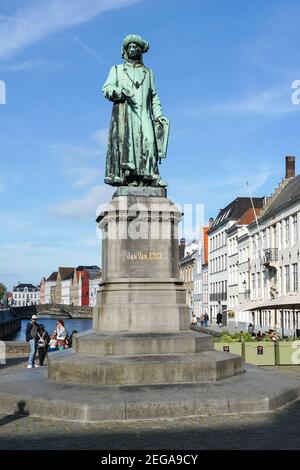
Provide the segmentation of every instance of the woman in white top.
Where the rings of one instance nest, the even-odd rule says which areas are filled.
[[[58,320],[57,323],[56,333],[56,337],[58,348],[59,349],[63,349],[65,345],[66,333],[66,332],[63,320]]]

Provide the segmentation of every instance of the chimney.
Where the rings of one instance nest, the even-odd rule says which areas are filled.
[[[285,178],[291,178],[295,176],[295,157],[293,156],[286,156],[285,165]]]
[[[208,222],[209,228],[211,228],[214,222],[214,218],[212,217],[211,217]]]
[[[184,259],[185,249],[185,238],[181,238],[183,239],[180,239],[179,250],[179,259],[180,261],[183,257]]]

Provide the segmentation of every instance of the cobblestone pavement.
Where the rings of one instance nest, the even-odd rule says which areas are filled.
[[[0,415],[0,449],[81,449],[110,450],[119,449],[123,450],[136,449],[148,450],[155,449],[195,450],[210,449],[300,449],[300,439],[299,435],[300,421],[300,400],[272,413],[195,417],[175,419],[117,422],[109,422],[93,424],[85,424],[61,421],[53,419],[41,419],[29,417],[11,416]],[[282,367],[267,368],[300,377],[300,366]],[[21,367],[19,362],[15,367]]]

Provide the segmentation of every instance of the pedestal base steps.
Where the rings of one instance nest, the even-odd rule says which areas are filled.
[[[70,382],[100,385],[135,385],[195,383],[220,380],[243,372],[243,361],[240,356],[230,355],[219,352],[213,350],[213,344],[210,336],[189,331],[169,333],[133,333],[125,332],[121,333],[92,331],[77,336],[74,345],[74,351],[67,350],[54,355],[49,354],[48,375],[49,379],[61,382]]]
[[[47,372],[44,368],[32,369],[10,369],[1,371],[0,378],[0,414],[24,414],[41,418],[83,422],[159,419],[206,415],[220,415],[238,413],[256,413],[269,412],[300,397],[300,380],[289,377],[286,373],[277,373],[253,366],[246,366],[246,373],[214,382],[204,382],[195,384],[124,386],[102,386],[70,384],[56,382],[47,380]],[[50,354],[60,355],[60,352]]]

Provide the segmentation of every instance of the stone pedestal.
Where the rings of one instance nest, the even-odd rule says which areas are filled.
[[[171,201],[165,197],[157,196],[133,195],[146,188],[138,188],[131,190],[130,195],[115,197],[107,208],[97,219],[103,233],[102,252],[103,280],[97,300],[97,306],[94,313],[94,328],[101,331],[162,332],[185,330],[189,328],[189,315],[186,303],[186,293],[183,283],[179,278],[178,257],[178,242],[177,231],[182,215]],[[160,194],[162,189],[150,188],[152,195],[155,189]]]
[[[213,351],[212,337],[191,331],[189,309],[186,303],[186,293],[183,281],[179,279],[178,254],[178,225],[182,217],[177,207],[167,198],[165,189],[160,188],[120,187],[116,192],[111,202],[99,216],[97,221],[102,231],[102,256],[103,278],[97,297],[97,305],[94,310],[93,330],[74,336],[73,351],[65,351],[49,357],[49,378],[53,380],[86,383],[101,385],[141,385],[187,383],[197,383],[203,381],[214,381],[243,372],[243,363],[240,357]]]

